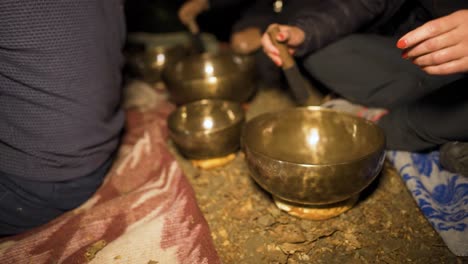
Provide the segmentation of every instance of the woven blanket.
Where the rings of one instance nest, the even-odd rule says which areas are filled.
[[[194,191],[168,149],[166,142],[167,137],[166,118],[174,106],[160,99],[157,104],[144,111],[135,108],[127,111],[126,133],[121,146],[118,157],[100,189],[82,206],[59,217],[52,222],[23,234],[0,240],[0,264],[36,263],[142,263],[146,264],[167,263],[175,264],[200,263],[220,263],[211,238],[209,228],[196,202]]]
[[[424,154],[404,152],[400,151],[388,151],[387,156],[396,167],[422,212],[442,238],[448,247],[455,255],[462,256],[468,256],[468,178],[449,172],[441,168],[439,161],[439,151]]]

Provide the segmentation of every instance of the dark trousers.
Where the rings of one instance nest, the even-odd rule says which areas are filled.
[[[401,58],[401,51],[395,47],[396,39],[388,37],[373,35],[352,35],[330,45],[304,59],[304,66],[314,79],[320,82],[328,88],[350,101],[372,107],[381,107],[389,109],[390,113],[382,118],[379,123],[386,133],[388,149],[415,151],[420,151],[430,149],[450,141],[468,141],[468,75],[462,74],[443,76],[428,75],[409,61]]]
[[[100,186],[112,163],[111,158],[100,167],[88,175],[67,181],[59,182],[43,182],[33,181],[0,172],[0,237],[3,236],[17,234],[32,228],[46,223],[64,213],[79,206],[92,196]]]

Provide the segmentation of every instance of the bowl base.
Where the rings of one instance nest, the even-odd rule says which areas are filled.
[[[236,153],[231,153],[226,156],[213,158],[205,159],[197,159],[199,160],[192,159],[191,162],[193,166],[198,168],[207,170],[216,168],[221,167],[226,165],[232,161],[236,158]]]
[[[325,205],[308,205],[292,203],[281,199],[277,197],[273,196],[274,201],[276,205],[279,209],[284,211],[291,215],[301,218],[305,219],[314,220],[324,220],[332,218],[337,216],[347,211],[353,207],[356,203],[358,199],[359,195],[356,195],[348,199],[337,203]]]

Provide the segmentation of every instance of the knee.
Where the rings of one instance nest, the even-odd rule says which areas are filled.
[[[366,91],[361,94],[360,102],[369,106],[388,108],[389,109],[408,104],[425,93],[424,84],[420,78],[409,73],[401,72],[379,82],[379,83],[368,84],[373,86],[361,90]]]
[[[304,67],[312,74],[322,72],[322,68],[339,71],[343,67],[343,63],[345,63],[347,68],[351,64],[358,64],[361,59],[362,61],[361,52],[357,52],[368,45],[371,37],[368,35],[357,34],[355,35],[350,35],[332,43],[306,56],[303,60]]]

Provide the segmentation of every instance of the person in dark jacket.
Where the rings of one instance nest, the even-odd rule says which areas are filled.
[[[442,146],[440,159],[443,166],[452,171],[468,175],[468,105],[468,14],[468,2],[461,0],[446,1],[436,0],[405,1],[401,0],[362,0],[356,1],[330,0],[306,7],[286,24],[270,26],[279,26],[280,32],[276,39],[286,43],[294,55],[302,59],[305,67],[312,76],[331,90],[354,103],[374,107],[381,107],[389,110],[388,114],[382,116],[377,122],[387,134],[387,147],[394,150],[423,151]],[[277,50],[272,44],[267,34],[262,37],[263,50],[278,65],[282,64]]]
[[[231,29],[231,34],[230,45],[233,51],[240,54],[251,54],[255,56],[258,68],[259,78],[269,85],[279,84],[281,81],[280,75],[281,71],[265,55],[261,50],[261,38],[268,25],[272,23],[285,23],[305,5],[310,5],[312,1],[302,0],[258,0],[254,1],[230,0],[188,0],[179,8],[179,17],[182,23],[187,25],[197,17],[201,13],[211,9],[225,10],[234,5],[241,5],[244,7],[238,20],[233,25]]]
[[[256,0],[251,3],[242,13],[241,17],[234,24],[232,28],[232,33],[230,43],[232,49],[236,52],[242,54],[253,54],[256,60],[257,70],[260,79],[268,86],[274,87],[283,84],[283,79],[281,75],[281,71],[265,54],[261,49],[261,38],[263,33],[271,23],[285,23],[305,5],[310,5],[315,1],[307,0]]]
[[[117,150],[124,121],[124,114],[120,107],[121,97],[121,67],[123,59],[121,50],[125,36],[125,23],[121,1],[25,0],[25,1],[0,1],[0,232],[0,236],[17,234],[45,223],[69,210],[77,207],[87,200],[100,186],[112,163],[114,154]]]

